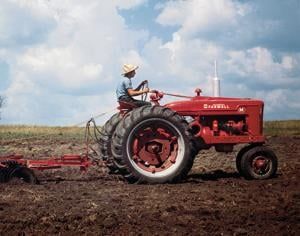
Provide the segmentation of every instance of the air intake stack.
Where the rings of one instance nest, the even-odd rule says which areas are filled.
[[[215,65],[215,75],[213,79],[213,96],[215,97],[219,97],[220,95],[220,79],[218,78],[217,69],[217,62],[216,59],[214,63]]]

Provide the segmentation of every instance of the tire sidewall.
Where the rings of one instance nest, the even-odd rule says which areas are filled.
[[[255,147],[263,145],[261,144],[249,144],[251,145],[247,145],[241,148],[238,153],[236,157],[236,168],[238,172],[240,175],[244,175],[243,171],[241,167],[241,162],[242,158],[245,154],[246,152]]]
[[[100,158],[101,160],[105,161],[106,165],[106,166],[112,174],[116,174],[118,173],[118,169],[114,164],[112,154],[112,138],[116,130],[117,125],[119,124],[122,119],[122,114],[118,112],[113,115],[105,124],[102,128],[101,130],[101,134],[99,140],[101,141],[99,142]]]
[[[267,179],[272,177],[276,174],[278,162],[277,164],[277,158],[273,151],[265,147],[256,147],[251,149],[244,153],[244,154],[241,158],[241,170],[243,174],[246,179],[256,179],[260,180]],[[266,174],[262,175],[256,174],[253,169],[252,164],[253,160],[258,156],[260,156],[261,155],[269,158],[270,162],[270,169]]]
[[[177,182],[177,179],[180,175],[187,164],[189,160],[191,153],[189,139],[187,134],[187,130],[185,129],[184,125],[180,123],[180,119],[178,119],[178,115],[168,116],[164,116],[159,113],[154,114],[148,114],[144,116],[141,116],[133,122],[128,126],[122,139],[122,150],[125,164],[128,168],[130,173],[133,175],[134,179],[138,179],[140,181],[138,182],[156,183]],[[145,122],[152,119],[156,119],[163,120],[172,124],[178,131],[181,134],[184,147],[184,152],[182,156],[182,160],[180,164],[174,171],[169,174],[165,176],[157,177],[152,177],[146,176],[136,169],[136,165],[132,164],[131,158],[128,154],[128,148],[127,144],[133,129],[135,129],[141,122]],[[122,122],[126,122],[125,118]],[[173,129],[173,127],[170,128]],[[130,115],[132,114],[127,114]],[[123,124],[118,124],[121,125]]]

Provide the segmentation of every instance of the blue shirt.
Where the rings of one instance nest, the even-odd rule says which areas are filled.
[[[131,97],[128,93],[127,89],[131,89],[133,88],[132,85],[131,79],[126,78],[122,81],[121,81],[117,87],[116,91],[117,97],[118,101],[119,100],[121,96],[130,97]]]

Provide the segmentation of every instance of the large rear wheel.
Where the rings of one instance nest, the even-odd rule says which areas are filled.
[[[154,183],[177,182],[182,179],[185,178],[192,166],[194,158],[196,153],[193,148],[192,139],[187,123],[183,118],[170,109],[158,106],[149,107],[149,106],[138,108],[127,114],[117,127],[113,138],[112,149],[115,163],[122,175],[131,183]]]

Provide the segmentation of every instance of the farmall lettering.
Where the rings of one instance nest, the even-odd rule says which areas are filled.
[[[203,107],[205,109],[229,109],[229,106],[226,104],[204,104]]]

